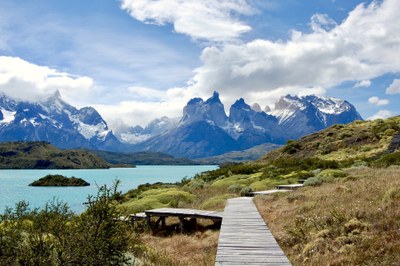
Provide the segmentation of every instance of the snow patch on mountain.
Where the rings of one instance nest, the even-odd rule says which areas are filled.
[[[97,137],[102,140],[104,140],[107,135],[110,131],[104,123],[100,123],[96,125],[89,125],[82,122],[80,120],[73,116],[70,117],[70,118],[74,124],[79,133],[85,137],[88,140],[92,139],[93,137]]]
[[[144,134],[144,135],[136,133],[121,133],[119,136],[120,140],[125,143],[134,144],[140,143],[145,141],[152,137],[150,134]]]
[[[8,124],[14,121],[15,117],[16,111],[10,111],[3,108],[0,108],[1,113],[3,114],[3,118],[0,122],[0,124]]]

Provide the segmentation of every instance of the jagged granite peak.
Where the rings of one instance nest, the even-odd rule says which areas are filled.
[[[296,139],[307,134],[315,132],[336,123],[347,123],[361,118],[353,106],[345,101],[333,98],[312,96],[299,97],[288,95],[283,97],[276,102],[275,111],[263,112],[259,105],[250,106],[243,98],[237,100],[230,108],[229,118],[226,116],[223,105],[219,98],[219,94],[216,92],[206,101],[200,98],[193,98],[188,102],[183,111],[183,116],[176,126],[158,136],[140,135],[145,141],[136,145],[138,149],[167,152],[176,156],[183,156],[191,158],[196,158],[214,155],[223,151],[236,149],[241,150],[267,143],[283,144],[289,139]],[[210,148],[212,138],[219,140],[212,142],[215,147]],[[226,149],[221,145],[229,145],[230,149]]]
[[[286,136],[280,129],[276,118],[263,112],[258,112],[254,110],[245,102],[242,97],[231,106],[229,118],[230,127],[228,131],[231,136],[239,142],[240,146],[244,149],[267,142],[280,143],[286,141]]]
[[[264,109],[264,112],[267,113],[271,111],[271,109],[267,104]]]
[[[256,112],[253,110],[251,108],[248,104],[246,104],[243,98],[239,98],[230,108],[230,110],[229,121],[234,123],[236,122],[240,122],[247,117],[247,119],[249,115],[254,115]]]
[[[222,102],[220,101],[219,94],[217,91],[214,91],[212,96],[208,99],[206,100],[205,104],[221,104],[222,106]]]
[[[211,97],[205,101],[200,98],[194,98],[189,101],[183,110],[183,114],[182,118],[180,122],[181,125],[193,123],[199,121],[205,121],[208,123],[218,126],[223,127],[226,125],[228,117],[226,115],[224,108],[224,106],[220,100],[218,92],[215,91]]]
[[[251,109],[257,112],[262,112],[261,106],[257,103],[254,103],[251,105]]]
[[[158,136],[149,139],[142,143],[140,143],[135,147],[136,151],[166,152],[176,157],[198,158],[222,154],[231,151],[240,149],[238,143],[233,139],[221,128],[204,121],[197,121],[189,124],[185,124],[164,133]]]
[[[275,103],[275,107],[274,110],[296,110],[300,109],[301,110],[306,108],[305,103],[302,99],[297,96],[285,95],[287,96],[282,97]]]

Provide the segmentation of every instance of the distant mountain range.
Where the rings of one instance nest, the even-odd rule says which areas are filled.
[[[60,95],[57,91],[54,95],[43,101],[29,102],[12,99],[4,95],[0,96],[0,141],[47,141],[62,149],[81,148],[96,150],[131,152],[147,151],[168,153],[176,157],[197,158],[211,157],[233,151],[242,151],[258,145],[270,143],[275,144],[283,144],[290,139],[297,139],[303,136],[320,130],[335,124],[343,124],[362,119],[353,105],[346,101],[333,98],[312,96],[300,97],[287,95],[279,100],[272,111],[263,112],[257,104],[251,107],[242,99],[237,100],[230,108],[229,116],[225,113],[224,106],[220,100],[217,91],[206,101],[200,98],[191,99],[183,109],[183,114],[180,119],[163,117],[150,122],[145,128],[134,126],[116,135],[109,129],[106,122],[93,107],[78,109],[62,100]]]
[[[345,124],[362,118],[353,105],[346,101],[339,99],[313,96],[299,97],[287,95],[277,102],[273,111],[263,112],[257,104],[253,108],[242,99],[237,100],[230,108],[229,116],[225,114],[224,106],[220,100],[218,92],[214,92],[213,96],[205,101],[200,98],[195,98],[189,101],[183,109],[183,115],[180,120],[164,118],[153,121],[145,128],[134,133],[136,139],[141,139],[141,143],[136,143],[134,149],[142,151],[150,151],[165,152],[179,157],[198,158],[214,156],[233,151],[242,151],[258,145],[269,143],[276,144],[283,144],[290,139],[297,139],[308,134],[321,130],[335,124]],[[149,128],[156,128],[157,132],[153,133]]]

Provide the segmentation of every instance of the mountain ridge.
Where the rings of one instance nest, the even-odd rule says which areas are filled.
[[[209,99],[195,98],[191,99],[183,109],[181,118],[161,117],[150,122],[146,127],[134,126],[124,128],[125,132],[119,132],[115,135],[95,108],[89,107],[78,109],[65,102],[57,90],[52,96],[42,101],[30,102],[11,99],[4,95],[0,95],[0,141],[47,141],[62,149],[82,148],[86,149],[125,152],[138,152],[143,151],[167,153],[175,157],[184,157],[192,159],[217,156],[229,152],[247,150],[258,145],[269,144],[281,145],[292,139],[297,139],[303,136],[320,130],[337,123],[346,123],[362,119],[353,105],[346,101],[334,98],[311,96],[300,97],[287,95],[278,100],[273,111],[268,108],[262,110],[259,104],[248,105],[243,98],[238,99],[230,108],[229,116],[225,113],[225,109],[216,90]]]
[[[214,92],[212,96],[205,101],[201,98],[192,98],[183,109],[182,117],[176,126],[168,129],[161,133],[136,144],[133,148],[134,151],[144,150],[148,151],[165,152],[175,156],[193,158],[211,157],[234,151],[242,151],[260,145],[268,143],[281,145],[292,139],[297,139],[303,136],[323,129],[337,123],[348,123],[362,118],[353,105],[346,101],[334,98],[311,96],[300,97],[287,95],[283,97],[276,103],[273,112],[266,107],[267,112],[261,111],[261,107],[257,104],[253,104],[254,108],[245,102],[243,98],[238,99],[230,108],[229,116],[225,114],[224,104],[220,101],[218,92]],[[204,132],[201,138],[193,138],[195,131]]]

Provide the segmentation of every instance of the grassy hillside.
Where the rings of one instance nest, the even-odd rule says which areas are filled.
[[[262,144],[243,151],[235,151],[229,152],[221,155],[199,159],[196,160],[196,161],[207,164],[217,164],[232,163],[236,163],[252,161],[257,160],[262,157],[268,152],[278,148],[282,145],[267,143],[266,144]]]
[[[345,169],[346,177],[325,183],[318,187],[309,186],[298,190],[287,195],[259,196],[255,200],[258,208],[273,234],[294,265],[398,265],[400,258],[400,167],[392,167],[381,169],[363,167]]]
[[[293,158],[297,159],[312,158],[317,158],[323,160],[337,161],[343,163],[350,163],[359,160],[373,160],[380,156],[388,150],[394,136],[398,136],[400,129],[400,117],[395,117],[384,120],[380,119],[372,121],[356,121],[347,125],[336,125],[324,130],[304,137],[297,141],[291,141],[285,146],[280,149],[268,153],[260,162],[267,163],[282,158]]]
[[[399,188],[400,182],[400,162],[399,140],[400,116],[388,119],[363,122],[359,121],[346,125],[337,125],[295,141],[290,142],[282,148],[272,151],[259,160],[243,164],[234,164],[226,165],[216,170],[203,173],[190,180],[184,180],[176,184],[146,184],[125,194],[120,207],[126,213],[133,213],[153,208],[164,207],[183,207],[216,210],[223,210],[228,198],[244,195],[250,191],[274,189],[276,185],[296,183],[301,179],[307,178],[305,187],[291,193],[256,197],[258,207],[278,241],[294,265],[325,265],[330,262],[334,265],[359,265],[365,263],[375,264],[381,262],[386,265],[395,265],[399,260],[400,248],[400,238],[398,237],[400,196]],[[200,256],[204,265],[212,265],[216,250],[215,240],[217,232],[200,233],[211,242],[208,252],[179,249],[172,251],[165,247],[174,244],[178,236],[167,237],[142,235],[143,243],[151,252],[152,256],[149,262],[156,263],[161,258],[168,258],[169,265],[197,265],[188,258]],[[174,255],[188,253],[186,263],[180,263]],[[202,244],[200,236],[191,240]],[[158,241],[163,241],[163,245],[153,245]]]
[[[261,190],[272,189],[279,184],[297,183],[301,179],[307,179],[304,187],[289,193],[282,193],[266,196],[257,196],[255,200],[260,212],[280,245],[294,265],[397,265],[400,260],[400,165],[400,116],[389,119],[363,122],[355,122],[348,125],[337,125],[290,143],[279,149],[271,152],[258,161],[241,164],[230,164],[213,171],[209,171],[173,184],[158,183],[154,184],[145,184],[113,199],[113,203],[118,202],[117,215],[135,213],[148,209],[163,207],[177,207],[216,210],[223,210],[227,199],[247,194],[250,190]],[[183,235],[178,228],[179,219],[168,219],[166,228],[153,233],[144,223],[136,223],[130,228],[135,233],[129,233],[128,251],[141,261],[143,265],[213,265],[217,247],[218,231],[202,220],[196,230],[186,230]]]
[[[0,168],[3,169],[78,169],[101,168],[108,168],[111,166],[102,159],[95,155],[89,152],[81,150],[60,150],[57,148],[46,142],[9,142],[7,143],[0,143]]]

